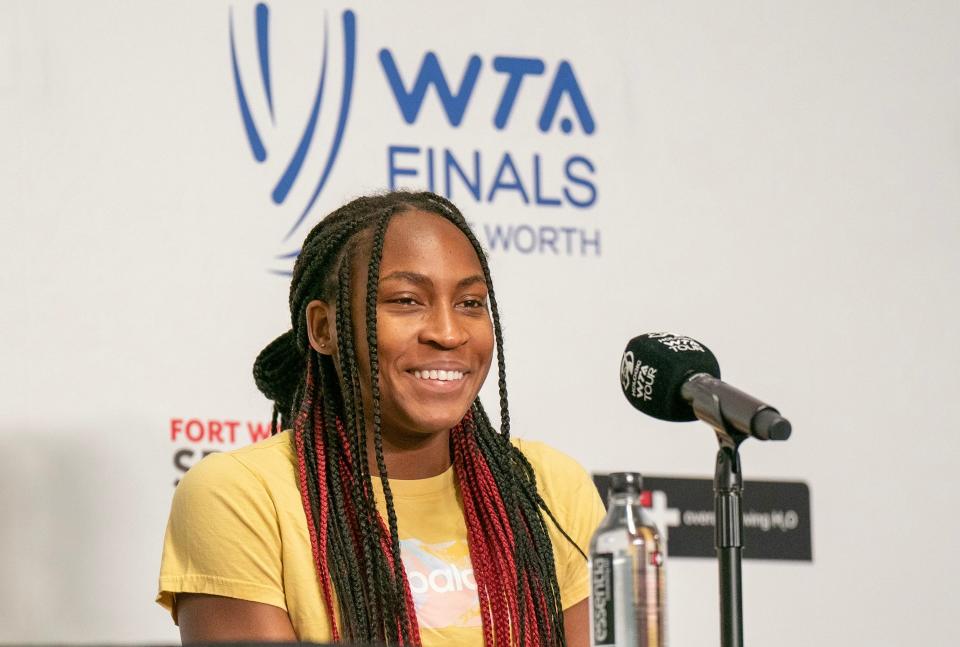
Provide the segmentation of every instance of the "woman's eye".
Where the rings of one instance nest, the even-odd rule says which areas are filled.
[[[485,300],[479,299],[467,299],[461,302],[461,304],[463,307],[471,309],[482,309],[486,308],[486,304]]]

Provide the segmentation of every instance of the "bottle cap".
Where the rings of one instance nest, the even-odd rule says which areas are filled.
[[[642,490],[642,477],[640,473],[634,472],[615,472],[610,474],[610,490],[618,493],[632,491],[638,493]]]

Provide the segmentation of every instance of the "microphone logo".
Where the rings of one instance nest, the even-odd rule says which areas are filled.
[[[657,369],[637,360],[633,352],[629,350],[624,353],[621,363],[620,377],[623,391],[630,396],[647,402],[652,399],[653,389],[657,374]]]
[[[635,382],[634,397],[641,398],[645,401],[649,401],[652,399],[654,383],[656,379],[657,369],[646,365],[641,364],[638,368]]]
[[[705,352],[704,347],[698,342],[690,337],[675,335],[668,333],[650,333],[647,337],[654,339],[674,352],[687,352],[692,351],[701,352]]]
[[[622,387],[623,391],[629,391],[631,378],[633,373],[634,361],[634,355],[632,351],[626,351],[622,358],[620,374]]]

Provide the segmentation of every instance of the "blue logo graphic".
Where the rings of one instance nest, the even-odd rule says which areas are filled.
[[[342,13],[343,47],[343,79],[334,134],[326,150],[322,171],[306,204],[296,210],[299,214],[283,238],[287,242],[308,216],[326,184],[337,158],[343,138],[350,109],[354,78],[356,55],[356,18],[352,11],[347,10]],[[325,15],[323,30],[322,56],[316,93],[300,138],[271,193],[271,199],[277,205],[283,205],[298,178],[316,137],[315,132],[327,85],[328,51],[328,27]],[[229,32],[231,63],[237,99],[244,128],[253,158],[259,163],[266,161],[269,155],[261,128],[255,121],[250,108],[250,99],[239,68],[234,32],[234,18],[231,8],[229,19]],[[270,59],[270,10],[267,4],[261,2],[255,6],[255,25],[259,74],[263,95],[270,118],[270,127],[276,127]],[[277,259],[293,259],[300,253],[296,250]]]
[[[416,125],[432,90],[448,126],[456,130],[472,119],[467,116],[476,95],[498,99],[490,123],[495,131],[537,129],[544,135],[553,135],[556,123],[565,136],[577,135],[567,147],[582,146],[597,131],[597,124],[571,62],[562,59],[548,73],[548,62],[541,58],[499,55],[491,58],[486,72],[484,58],[476,52],[468,57],[459,76],[448,63],[446,72],[439,56],[431,50],[424,54],[418,68],[402,73],[393,50],[385,47],[379,50],[379,62],[401,118],[408,125]],[[424,145],[420,142],[387,145],[387,185],[391,190],[406,185],[422,186],[453,199],[455,195],[473,198],[478,203],[493,204],[503,199],[538,208],[591,209],[597,201],[596,167],[591,158],[575,149],[561,158],[535,150],[518,149],[497,151],[488,145],[486,151]],[[560,229],[537,235],[534,243],[517,242],[516,231],[526,236],[525,229],[512,229],[504,236],[492,229],[488,238],[491,249],[556,250]],[[520,101],[539,107],[538,118],[532,123],[520,123],[510,117]],[[579,249],[599,249],[598,238],[592,234],[578,239],[585,242]],[[546,93],[542,84],[524,79],[546,76]],[[557,117],[563,105],[570,116]],[[474,113],[471,128],[476,129],[479,121]],[[441,124],[432,116],[434,129]]]
[[[429,51],[424,57],[420,69],[410,90],[406,90],[392,52],[384,47],[379,56],[385,74],[406,124],[415,124],[429,86],[434,86],[450,125],[456,128],[460,126],[482,67],[482,59],[478,54],[471,55],[457,92],[452,91],[436,54]],[[561,100],[565,96],[569,97],[584,133],[591,136],[596,128],[594,119],[569,61],[560,61],[541,111],[538,126],[541,132],[546,133],[550,131]],[[493,121],[497,131],[505,128],[517,98],[524,76],[541,76],[546,68],[544,61],[538,58],[498,56],[493,59],[493,70],[507,77]],[[560,123],[561,130],[568,135],[573,131],[573,121],[565,116]]]
[[[420,49],[421,43],[406,42],[377,46],[376,56],[361,58],[380,69],[365,69],[366,78],[383,81],[390,100],[369,106],[387,126],[388,140],[373,141],[374,128],[361,132],[365,169],[384,169],[381,185],[387,189],[428,189],[453,200],[506,207],[475,224],[479,238],[491,252],[579,257],[601,257],[603,233],[599,225],[602,169],[595,156],[601,147],[595,102],[589,101],[578,72],[592,72],[563,58],[488,53],[481,48],[461,54]],[[256,38],[239,38],[251,49],[238,51],[233,8],[229,15],[230,58],[237,103],[251,156],[259,164],[271,160],[271,201],[292,213],[275,261],[289,269],[269,271],[286,276],[300,249],[294,248],[332,172],[342,144],[349,115],[358,60],[355,12],[346,9],[340,16],[343,45],[331,45],[327,16],[324,12],[317,82],[304,87],[308,108],[291,123],[283,109],[291,104],[283,91],[274,92],[275,77],[271,68],[271,9],[265,1],[255,4],[252,23],[242,22]],[[468,132],[469,138],[449,136],[455,129]],[[309,79],[316,63],[307,62]],[[342,69],[342,87],[335,80]],[[327,112],[320,115],[326,98]],[[291,38],[278,39],[284,46]]]

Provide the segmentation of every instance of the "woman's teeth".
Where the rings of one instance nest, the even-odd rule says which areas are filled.
[[[441,381],[450,381],[461,380],[464,374],[459,371],[437,370],[414,370],[412,374],[419,379],[429,379]]]

